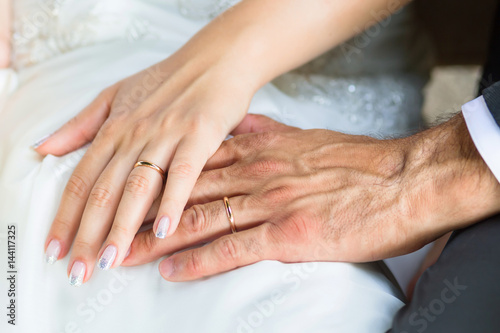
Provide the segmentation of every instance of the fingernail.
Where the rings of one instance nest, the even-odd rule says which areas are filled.
[[[159,221],[157,228],[156,234],[155,234],[157,238],[164,239],[166,236],[168,228],[170,224],[170,222],[169,218],[164,216]]]
[[[125,256],[125,259],[129,256],[131,251],[131,247],[130,246]]]
[[[51,264],[55,263],[58,259],[61,249],[60,243],[58,240],[52,239],[54,240],[51,240],[47,248],[45,257],[46,263]]]
[[[98,262],[98,267],[102,270],[108,270],[111,266],[112,265],[117,254],[117,248],[113,245],[108,245],[102,254]]]
[[[169,258],[160,263],[159,268],[161,275],[165,278],[171,277],[173,275],[174,271],[174,264],[173,259]]]
[[[70,274],[69,280],[69,284],[73,286],[77,286],[77,287],[82,285],[86,270],[86,266],[83,262],[79,261],[75,261],[72,267]]]
[[[33,148],[31,149],[36,149],[49,139],[52,135],[53,134],[49,134],[44,136],[38,140],[31,146]]]

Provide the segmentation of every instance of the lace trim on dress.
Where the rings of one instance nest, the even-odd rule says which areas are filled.
[[[185,16],[192,19],[212,19],[216,17],[223,12],[233,6],[241,0],[178,0],[178,6],[181,14]]]
[[[67,52],[105,40],[118,39],[139,40],[151,34],[148,21],[137,17],[117,14],[109,10],[105,1],[92,5],[90,9],[75,17],[69,22],[65,21],[62,25],[61,12],[69,2],[68,0],[46,0],[42,1],[35,1],[29,12],[20,14],[14,21],[13,28],[13,66],[18,69],[30,66]],[[103,37],[103,31],[110,32]]]

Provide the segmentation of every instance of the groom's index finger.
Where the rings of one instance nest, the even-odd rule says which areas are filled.
[[[276,248],[277,244],[269,239],[270,231],[269,224],[265,223],[257,227],[233,234],[224,236],[202,247],[174,254],[160,263],[159,268],[162,277],[170,281],[177,282],[194,280],[224,272],[240,267],[255,263],[262,260],[279,258],[279,252]]]

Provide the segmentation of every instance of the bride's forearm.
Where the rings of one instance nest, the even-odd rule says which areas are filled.
[[[406,5],[411,0],[338,0],[334,1],[314,0],[245,0],[217,18],[196,35],[181,51],[191,59],[193,54],[201,53],[208,62],[212,54],[216,57],[225,52],[225,62],[231,66],[235,74],[254,81],[257,88],[283,73],[295,68],[347,40],[366,28]]]
[[[0,0],[0,68],[7,68],[10,63],[11,24],[11,0]]]

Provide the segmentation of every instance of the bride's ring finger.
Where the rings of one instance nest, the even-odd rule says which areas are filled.
[[[132,243],[130,255],[123,264],[124,266],[141,264],[155,260],[166,254],[175,252],[186,248],[192,246],[213,240],[232,233],[232,228],[225,200],[222,198],[216,201],[201,205],[195,205],[184,211],[181,218],[178,230],[170,237],[168,242],[164,242],[156,238],[152,232],[148,230],[142,232],[137,235]],[[268,219],[268,210],[262,205],[258,205],[254,197],[247,195],[232,197],[227,199],[230,207],[235,228],[238,232],[255,227]]]
[[[130,173],[125,185],[123,195],[119,204],[111,229],[107,238],[99,253],[98,267],[105,270],[119,265],[126,255],[132,241],[145,218],[151,206],[156,198],[160,195],[166,175],[162,164],[156,164],[154,158],[141,156]],[[162,161],[160,163],[166,163]]]

